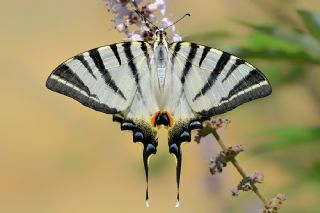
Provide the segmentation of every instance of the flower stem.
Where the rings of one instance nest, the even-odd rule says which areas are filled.
[[[139,11],[138,5],[137,5],[135,1],[131,1],[132,5],[134,6],[137,11]]]
[[[242,168],[239,163],[236,159],[235,157],[232,157],[230,161],[232,161],[231,162],[243,178],[247,178],[248,177],[245,172]],[[221,138],[217,132],[216,129],[213,129],[212,132],[213,135],[220,146],[224,152],[227,152],[227,148],[226,146],[221,139]],[[252,189],[254,192],[258,197],[264,204],[267,208],[269,206],[268,203],[268,202],[265,197],[261,194],[257,187],[253,184],[252,185]]]

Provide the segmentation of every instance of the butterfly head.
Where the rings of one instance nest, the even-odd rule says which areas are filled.
[[[165,43],[164,42],[167,38],[167,32],[166,34],[165,29],[161,28],[157,29],[156,28],[155,35],[155,42],[161,43]]]

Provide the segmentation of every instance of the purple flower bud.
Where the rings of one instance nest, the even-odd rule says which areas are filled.
[[[163,18],[162,21],[162,25],[161,23],[162,27],[162,28],[166,28],[170,26],[171,26],[171,30],[174,31],[175,31],[175,26],[173,25],[173,21],[171,21],[171,20],[167,18]]]
[[[129,2],[126,0],[105,0],[109,10],[114,13],[118,13],[118,14],[123,16],[128,14],[129,12],[128,7],[127,9],[126,4]]]
[[[148,3],[147,8],[150,12],[156,12],[158,9],[158,5],[154,3],[150,4],[149,5]]]
[[[233,188],[231,191],[232,196],[234,197],[238,197],[239,195],[239,190],[237,188]]]
[[[137,5],[141,3],[143,1],[141,0],[131,0],[133,2],[137,4]],[[129,1],[130,1],[130,0],[129,0]]]
[[[134,24],[138,23],[138,22],[140,18],[140,17],[136,12],[132,11],[129,13],[129,22],[130,24]]]
[[[279,212],[279,210],[283,203],[287,199],[286,195],[282,194],[278,194],[277,196],[273,198],[268,201],[268,206],[261,210],[260,213],[275,213]]]
[[[136,33],[132,33],[129,39],[129,41],[143,41],[144,40],[141,36],[140,34]]]
[[[286,201],[287,200],[287,196],[284,194],[278,194],[276,197],[276,199],[282,202]]]
[[[252,180],[254,183],[263,183],[264,181],[264,176],[263,172],[255,172],[249,176]]]
[[[154,4],[156,4],[158,8],[159,10],[160,8],[160,12],[164,17],[166,10],[166,4],[165,0],[156,0]]]
[[[117,25],[116,24],[116,28],[119,32],[123,32],[127,29],[126,28],[125,24],[121,23]]]
[[[213,128],[217,129],[223,127],[223,125],[227,125],[231,122],[230,119],[224,118],[212,118],[210,121],[212,125]]]

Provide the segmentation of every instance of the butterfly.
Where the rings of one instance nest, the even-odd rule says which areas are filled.
[[[187,42],[169,42],[165,30],[157,28],[155,33],[153,42],[125,42],[99,47],[77,55],[63,63],[54,70],[48,78],[46,85],[48,89],[70,97],[84,105],[100,112],[113,115],[113,121],[119,122],[122,130],[130,130],[133,134],[133,141],[143,143],[143,160],[147,183],[146,194],[147,207],[149,202],[148,187],[148,163],[151,155],[156,154],[158,145],[157,130],[160,126],[165,126],[168,130],[168,140],[169,152],[176,157],[177,207],[179,203],[179,189],[182,157],[181,144],[191,141],[191,130],[202,128],[202,122],[212,117],[229,111],[246,102],[267,96],[272,92],[270,84],[262,72],[242,59],[220,50],[205,46]]]

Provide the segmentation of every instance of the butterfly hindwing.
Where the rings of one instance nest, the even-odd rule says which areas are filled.
[[[93,49],[78,55],[65,62],[55,69],[49,77],[46,84],[49,89],[66,95],[78,101],[84,105],[99,111],[110,114],[122,112],[129,107],[137,92],[141,93],[140,80],[148,69],[149,59],[146,57],[150,49],[150,45],[143,42],[125,42]]]
[[[225,52],[212,48],[187,42],[179,42],[171,44],[170,49],[172,56],[173,69],[177,74],[181,81],[186,98],[193,111],[200,114],[205,117],[209,117],[229,111],[238,106],[251,100],[267,96],[271,93],[271,87],[266,78],[260,71],[245,61]]]

